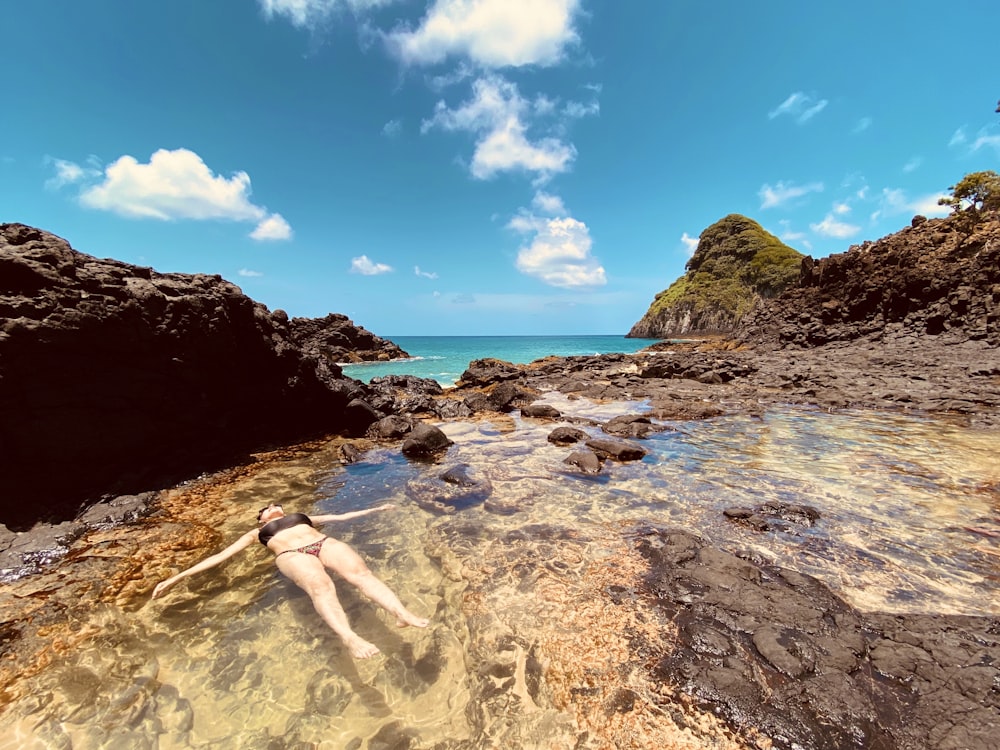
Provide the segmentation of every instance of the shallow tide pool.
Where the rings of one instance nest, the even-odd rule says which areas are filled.
[[[637,521],[687,528],[730,551],[743,550],[817,577],[857,607],[875,611],[1000,615],[1000,433],[972,430],[957,422],[896,414],[791,410],[664,424],[667,429],[640,443],[651,452],[643,461],[610,465],[597,477],[576,476],[562,461],[573,448],[551,445],[546,438],[557,423],[503,416],[491,421],[442,424],[455,444],[437,464],[409,462],[394,447],[373,449],[357,465],[341,466],[331,446],[272,461],[197,499],[178,497],[146,525],[148,562],[131,575],[133,593],[63,604],[64,617],[30,637],[66,644],[49,650],[29,639],[17,648],[42,648],[46,663],[9,683],[0,712],[0,748],[437,748],[611,746],[557,692],[564,668],[555,647],[588,604],[586,581],[632,574],[616,568],[622,528]],[[252,524],[257,507],[279,501],[289,510],[334,513],[394,501],[398,509],[323,529],[353,545],[412,611],[433,618],[428,629],[401,628],[340,581],[337,589],[357,633],[381,647],[381,656],[355,662],[316,616],[307,597],[277,572],[267,551],[257,545],[223,566],[178,584],[160,601],[146,599],[153,583],[224,546]],[[727,520],[723,510],[775,502],[811,505],[820,515],[814,525],[789,524],[786,530],[759,532]],[[426,504],[444,469],[462,465],[490,496],[449,513]],[[606,421],[626,408],[548,396],[564,414]],[[94,540],[92,556],[111,553],[129,529],[116,529]],[[493,679],[511,706],[506,713],[481,707]],[[63,576],[83,575],[86,555],[59,562]],[[604,635],[581,631],[577,646],[591,652]],[[596,612],[615,650],[612,613]],[[669,740],[676,747],[702,747],[681,733]],[[38,582],[25,596],[58,596]],[[648,745],[666,741],[648,729]],[[732,738],[713,747],[740,747]]]

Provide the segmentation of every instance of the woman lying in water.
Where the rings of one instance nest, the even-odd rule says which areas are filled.
[[[258,529],[251,529],[225,549],[160,583],[154,589],[152,597],[157,598],[181,579],[214,567],[251,545],[255,537],[273,552],[278,569],[308,594],[316,610],[327,625],[340,637],[354,658],[368,658],[380,652],[376,646],[361,638],[352,630],[327,570],[335,572],[395,617],[399,626],[427,627],[429,620],[417,616],[404,607],[396,595],[372,573],[359,555],[345,543],[323,534],[312,525],[351,519],[397,507],[391,504],[337,515],[331,514],[310,516],[300,513],[285,515],[280,504],[270,504],[258,512]]]

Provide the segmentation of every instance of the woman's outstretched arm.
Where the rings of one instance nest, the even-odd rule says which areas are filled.
[[[309,516],[312,521],[320,524],[335,521],[344,521],[378,512],[394,509],[398,506],[392,503],[389,503],[363,510],[349,512],[341,514],[329,514]]]
[[[191,567],[159,583],[154,589],[152,595],[153,600],[160,597],[165,591],[181,579],[209,569],[223,562],[252,544],[258,533],[257,529],[253,529],[241,536],[238,540],[221,551],[208,557]]]

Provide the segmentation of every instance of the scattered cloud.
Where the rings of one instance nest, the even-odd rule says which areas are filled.
[[[291,228],[280,214],[272,213],[250,201],[251,183],[246,171],[238,171],[228,178],[214,174],[197,154],[187,149],[166,150],[161,149],[152,154],[148,163],[141,163],[128,154],[122,156],[102,170],[80,168],[72,163],[55,160],[56,180],[63,184],[103,178],[83,188],[79,201],[86,207],[108,211],[130,218],[156,219],[165,221],[185,219],[202,220],[225,220],[258,223],[250,237],[265,240],[287,239],[292,236]]]
[[[402,122],[398,119],[394,119],[387,122],[382,129],[382,134],[390,138],[398,137],[402,131]]]
[[[700,237],[690,237],[687,232],[684,232],[680,238],[688,256],[692,256],[697,248]]]
[[[971,146],[971,151],[976,152],[985,147],[992,148],[1000,157],[1000,134],[988,135],[981,131]]]
[[[387,46],[398,59],[409,65],[434,65],[454,56],[467,58],[476,65],[487,68],[532,65],[550,66],[564,60],[568,48],[580,42],[573,21],[579,11],[580,0],[435,0],[416,29],[400,28],[384,36]]]
[[[955,147],[966,143],[968,139],[965,128],[965,126],[958,128],[952,136],[949,142],[949,147]]]
[[[920,167],[923,162],[923,157],[918,156],[914,156],[903,165],[902,170],[905,173],[911,173]]]
[[[260,272],[254,271],[249,269],[243,268],[238,271],[238,275],[242,277],[253,278],[257,277],[261,277],[264,275]]]
[[[764,184],[759,191],[762,209],[782,206],[789,202],[813,192],[821,192],[825,189],[823,183],[817,182],[801,185],[779,181],[775,186]]]
[[[603,286],[607,283],[605,271],[596,258],[591,255],[592,242],[587,225],[571,217],[540,218],[523,213],[510,222],[509,227],[521,233],[534,233],[530,243],[520,249],[516,263],[517,269],[525,274],[539,279],[545,283],[556,287],[569,288]]]
[[[386,264],[373,262],[365,254],[352,259],[350,272],[370,276],[388,273],[394,270],[392,267]]]
[[[827,106],[828,100],[824,99],[818,100],[814,97],[801,92],[795,92],[779,105],[768,113],[769,119],[774,119],[779,116],[786,115],[790,116],[799,124],[804,124],[820,112]]]
[[[535,209],[545,214],[553,216],[563,216],[567,214],[566,209],[562,200],[559,196],[554,195],[541,191],[537,191],[533,199],[532,205]]]
[[[437,273],[433,272],[422,271],[419,266],[415,266],[414,271],[416,276],[434,280],[438,279],[439,277]]]
[[[835,214],[840,215],[845,215],[850,212],[852,208],[848,202],[844,201],[842,202],[835,202],[832,209]]]
[[[852,130],[852,133],[857,134],[865,131],[869,129],[873,122],[872,118],[867,116],[859,119],[855,124]]]
[[[292,229],[285,219],[279,213],[273,213],[263,219],[249,235],[253,239],[260,241],[278,241],[291,239],[293,235]]]
[[[837,220],[832,212],[827,214],[821,222],[810,224],[810,228],[816,233],[824,236],[842,239],[850,237],[861,231],[861,227]]]
[[[46,157],[45,162],[53,167],[56,174],[45,182],[45,187],[52,190],[57,190],[68,185],[95,179],[101,175],[101,170],[92,165],[85,166],[66,160],[50,157]]]
[[[435,128],[440,128],[446,131],[463,131],[475,133],[478,139],[470,168],[473,178],[488,179],[501,172],[521,170],[534,173],[543,181],[555,174],[566,171],[576,155],[575,148],[554,137],[543,137],[533,142],[528,138],[526,121],[533,113],[533,105],[521,96],[516,85],[498,76],[490,75],[474,81],[472,99],[452,110],[442,100],[437,103],[433,117],[422,123],[421,131],[425,133]]]
[[[916,198],[910,198],[903,189],[895,188],[884,188],[879,197],[879,208],[871,214],[871,221],[877,221],[883,217],[907,214],[913,215],[918,214],[931,217],[946,216],[951,210],[946,206],[937,205],[940,197],[948,197],[943,193],[937,193]]]
[[[293,26],[312,30],[323,24],[338,12],[349,11],[357,14],[389,4],[393,0],[257,0],[265,15],[269,20],[276,16],[284,16]]]

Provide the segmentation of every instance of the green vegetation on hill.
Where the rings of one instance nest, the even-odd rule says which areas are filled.
[[[665,290],[657,295],[648,311],[628,335],[635,337],[663,337],[698,332],[725,332],[731,330],[760,300],[774,297],[797,280],[803,255],[763,229],[757,222],[744,216],[731,213],[702,232],[696,251],[686,265],[686,273]]]

